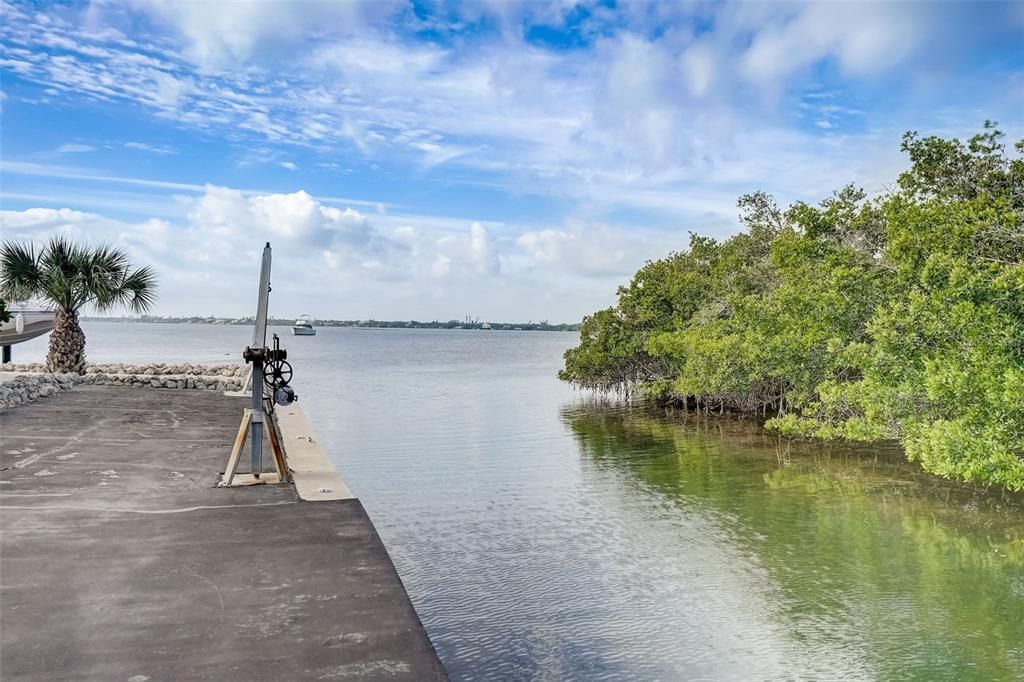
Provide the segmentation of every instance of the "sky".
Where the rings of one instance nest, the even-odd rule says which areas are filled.
[[[747,191],[770,191],[781,204],[820,200],[851,181],[872,193],[883,191],[906,164],[898,148],[903,131],[965,137],[993,118],[1014,141],[1024,136],[1024,3],[802,3],[377,0],[373,2],[106,0],[88,3],[0,2],[0,226],[4,239],[43,240],[60,232],[92,244],[111,243],[126,248],[135,263],[153,265],[160,279],[157,315],[253,315],[261,247],[268,240],[274,247],[272,315],[349,319],[463,319],[569,322],[615,302],[615,291],[646,261],[686,247],[691,231],[724,239],[738,230],[736,198]]]

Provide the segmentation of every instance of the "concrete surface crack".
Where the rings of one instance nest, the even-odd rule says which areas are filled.
[[[224,619],[225,604],[220,590],[218,586],[210,580],[200,574],[196,569],[189,565],[185,565],[185,569],[195,577],[211,586],[216,593],[220,604],[220,619],[222,623]]]
[[[29,456],[13,464],[9,469],[20,469],[35,463],[41,459],[58,453],[74,444],[79,443],[84,436],[90,433],[106,426],[106,420],[99,420],[94,424],[79,431],[70,437],[61,445]]]

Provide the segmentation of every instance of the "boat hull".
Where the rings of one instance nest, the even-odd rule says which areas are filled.
[[[298,336],[312,336],[316,334],[316,330],[314,328],[302,327],[294,327],[293,325],[292,330],[293,335]]]
[[[0,324],[0,346],[14,345],[46,334],[54,329],[56,312],[45,310],[25,310],[11,309],[11,318],[8,322]],[[21,332],[17,330],[17,315],[23,316],[23,327]]]

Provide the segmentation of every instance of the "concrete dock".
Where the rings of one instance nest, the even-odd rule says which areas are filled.
[[[301,500],[292,484],[238,488],[214,487],[226,462],[246,400],[207,391],[83,386],[0,414],[0,680],[307,680],[346,679],[443,680],[445,673],[376,531],[357,499]]]

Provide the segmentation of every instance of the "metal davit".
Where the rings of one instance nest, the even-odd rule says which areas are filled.
[[[228,463],[219,485],[230,486],[285,482],[289,480],[289,473],[285,457],[284,447],[274,412],[275,404],[286,406],[298,399],[289,383],[293,374],[292,366],[287,361],[287,351],[281,348],[278,334],[273,334],[273,347],[267,347],[266,343],[272,254],[271,245],[267,242],[263,251],[252,343],[243,350],[243,358],[251,367],[250,381],[246,384],[251,386],[251,406],[244,410],[242,419]],[[275,472],[263,472],[263,440],[265,426],[274,461]],[[237,469],[246,438],[250,432],[250,474],[238,474]]]

